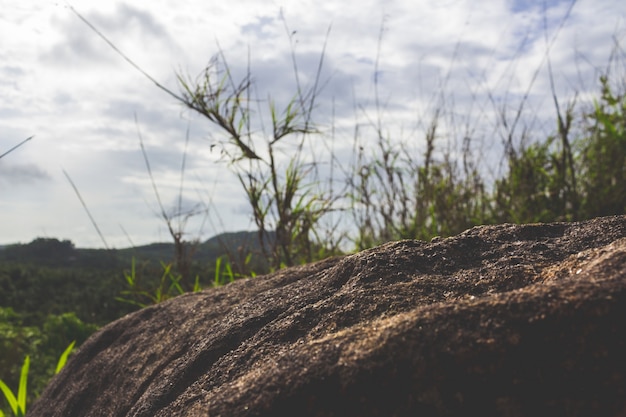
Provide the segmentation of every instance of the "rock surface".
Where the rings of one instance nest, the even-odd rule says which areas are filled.
[[[450,239],[394,242],[350,256],[335,258],[176,298],[119,319],[97,332],[84,344],[29,411],[28,416],[94,416],[472,416],[626,416],[626,215],[581,222],[518,226],[508,225],[476,227]]]

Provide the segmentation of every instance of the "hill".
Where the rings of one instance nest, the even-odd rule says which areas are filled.
[[[150,293],[163,286],[164,269],[162,264],[172,264],[174,260],[174,243],[158,243],[122,249],[77,249],[71,241],[52,238],[38,238],[29,243],[7,245],[0,252],[0,307],[9,307],[22,316],[27,324],[41,323],[48,315],[74,312],[84,322],[103,325],[139,308],[116,300],[125,291],[129,291],[128,275],[134,273],[136,286],[132,291]],[[193,277],[197,276],[201,287],[211,286],[215,277],[216,260],[223,255],[229,255],[236,263],[239,256],[249,253],[261,254],[256,232],[243,232],[222,233],[205,241],[188,247],[191,256],[190,269]],[[263,267],[262,257],[258,255],[255,267],[259,272]],[[133,259],[136,266],[135,271],[131,272]],[[124,297],[133,299],[134,293]]]
[[[0,246],[0,263],[7,262],[27,263],[40,266],[55,267],[102,267],[111,268],[126,267],[133,257],[140,261],[148,261],[158,264],[162,261],[167,263],[173,261],[175,248],[173,243],[160,242],[120,249],[98,249],[76,248],[71,241],[52,238],[37,238],[26,244],[13,244]],[[218,257],[229,254],[233,256],[238,253],[261,253],[257,232],[241,231],[220,234],[200,243],[186,243],[192,254],[192,261],[199,263],[214,263]]]

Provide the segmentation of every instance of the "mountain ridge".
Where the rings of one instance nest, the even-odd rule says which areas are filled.
[[[143,261],[158,262],[166,262],[173,261],[175,256],[175,244],[171,242],[157,242],[118,249],[96,249],[75,247],[71,240],[54,238],[46,238],[38,237],[28,243],[20,243],[0,245],[0,261],[33,262],[49,266],[91,266],[122,262],[125,266],[132,257]],[[183,242],[191,254],[191,261],[196,262],[213,262],[222,255],[235,255],[239,253],[262,253],[258,235],[258,231],[236,231],[220,233],[202,242]]]

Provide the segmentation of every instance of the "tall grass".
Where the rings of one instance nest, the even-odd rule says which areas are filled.
[[[321,189],[319,180],[315,175],[315,161],[309,161],[305,154],[310,136],[317,133],[312,121],[312,112],[318,92],[319,77],[324,54],[320,55],[320,65],[313,86],[305,91],[299,84],[293,98],[280,109],[271,98],[266,102],[270,125],[268,132],[252,130],[253,110],[250,103],[261,101],[251,95],[251,76],[249,72],[241,81],[235,82],[224,55],[221,51],[197,79],[179,76],[184,105],[203,116],[223,131],[226,140],[218,144],[225,163],[235,176],[244,191],[257,228],[262,255],[270,261],[270,268],[274,269],[317,259],[319,249],[323,247],[315,234],[319,220],[332,209],[333,202],[326,191]],[[288,156],[284,157],[285,148],[292,149]]]
[[[84,21],[127,61],[168,95],[203,117],[221,133],[223,140],[213,145],[219,148],[221,159],[244,191],[251,217],[258,230],[261,253],[251,255],[267,259],[271,269],[312,261],[344,251],[360,250],[391,240],[410,238],[427,240],[435,236],[450,236],[475,225],[505,222],[517,223],[578,220],[595,216],[625,213],[624,156],[624,84],[610,82],[622,78],[624,57],[617,39],[605,74],[600,77],[600,93],[592,109],[586,109],[575,98],[564,105],[556,93],[550,58],[550,50],[569,15],[569,11],[551,39],[546,34],[546,49],[542,62],[535,70],[519,102],[509,111],[510,104],[498,104],[492,91],[486,91],[490,112],[482,108],[478,121],[493,124],[493,143],[483,144],[485,138],[477,135],[470,119],[457,126],[452,95],[446,90],[455,56],[436,96],[430,116],[424,114],[416,124],[421,127],[421,143],[416,145],[389,133],[377,77],[374,77],[374,115],[360,108],[368,124],[356,124],[351,139],[323,133],[335,127],[316,119],[315,109],[324,84],[320,81],[326,46],[322,46],[318,66],[310,78],[313,83],[306,88],[299,82],[302,77],[293,45],[292,33],[285,24],[287,36],[292,44],[292,58],[295,87],[288,101],[279,106],[271,96],[263,100],[256,96],[249,62],[247,74],[236,80],[223,51],[219,50],[197,77],[178,74],[180,93],[173,92],[159,83],[120,51],[89,22]],[[535,136],[524,123],[530,92],[543,67],[548,69],[555,117],[553,133],[544,137]],[[476,145],[494,147],[500,138],[502,172],[498,174],[486,164]],[[334,153],[335,146],[352,140],[353,160],[339,160]],[[312,151],[312,137],[330,151],[322,157]],[[381,27],[375,73],[378,73],[384,32]],[[242,276],[247,268],[236,261],[249,257],[231,258],[232,264]],[[319,173],[323,164],[331,164],[330,179]],[[493,120],[486,121],[487,113],[493,114]]]

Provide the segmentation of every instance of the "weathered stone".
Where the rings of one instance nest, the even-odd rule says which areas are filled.
[[[179,297],[121,318],[90,337],[29,411],[30,416],[86,417],[91,416],[472,416],[626,416],[626,215],[575,223],[476,227],[448,240],[394,242],[353,255],[323,261]]]

